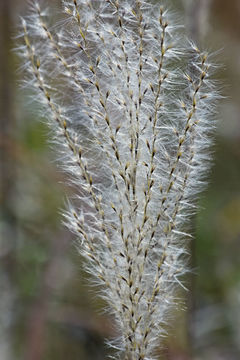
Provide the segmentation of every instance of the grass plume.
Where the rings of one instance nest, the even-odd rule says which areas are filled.
[[[195,209],[194,200],[204,184],[209,161],[210,136],[214,126],[215,101],[218,96],[213,83],[210,79],[211,66],[207,55],[190,42],[185,40],[180,26],[176,25],[174,17],[161,5],[139,0],[99,0],[63,1],[63,21],[49,27],[48,10],[42,10],[37,2],[32,2],[30,12],[22,21],[22,32],[23,44],[19,49],[25,65],[26,85],[31,87],[45,112],[45,117],[51,129],[51,135],[60,152],[62,164],[69,174],[77,192],[78,202],[70,205],[65,217],[68,226],[76,235],[79,252],[86,260],[86,267],[98,284],[102,285],[102,294],[114,315],[120,335],[118,340],[119,356],[126,360],[154,360],[154,351],[165,332],[171,310],[176,305],[175,288],[180,285],[182,276],[187,270],[186,263],[187,259],[186,240],[189,236],[184,229]]]

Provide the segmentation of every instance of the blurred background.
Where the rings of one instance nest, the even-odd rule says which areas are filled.
[[[66,360],[105,360],[109,351],[103,340],[114,335],[112,319],[103,312],[103,303],[95,297],[94,290],[89,288],[87,276],[82,271],[81,260],[73,246],[72,237],[61,223],[61,214],[67,194],[71,195],[71,190],[64,185],[67,180],[54,161],[55,157],[48,143],[48,131],[43,122],[34,113],[34,105],[29,102],[26,92],[20,91],[19,82],[21,75],[19,61],[13,51],[17,25],[20,14],[26,13],[27,0],[0,0],[0,177],[1,181],[0,202],[0,360]],[[191,223],[195,238],[191,245],[193,274],[186,280],[189,291],[180,295],[186,300],[179,308],[164,347],[160,352],[159,359],[166,360],[236,360],[240,358],[240,71],[240,0],[165,0],[168,6],[179,14],[180,22],[185,22],[188,33],[204,48],[216,53],[215,58],[220,65],[215,78],[220,82],[223,98],[219,105],[219,119],[214,147],[214,163],[209,176],[209,185],[199,201],[200,211]],[[56,13],[60,5],[60,0],[50,0],[51,6]]]

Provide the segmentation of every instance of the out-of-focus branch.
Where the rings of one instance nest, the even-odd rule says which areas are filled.
[[[0,115],[0,132],[4,138],[5,137],[12,138],[14,126],[13,114],[12,110],[13,106],[13,90],[11,82],[10,60],[11,56],[11,33],[10,29],[11,17],[11,1],[5,0],[0,1]],[[15,221],[12,210],[12,195],[15,169],[13,161],[5,151],[1,151],[0,168],[1,183],[0,194],[0,205],[2,212],[3,221],[11,222],[11,230],[15,229]]]
[[[68,245],[68,239],[63,239],[60,237],[56,237],[52,244],[52,249],[49,261],[42,276],[39,293],[35,302],[29,312],[29,316],[27,326],[27,339],[25,355],[25,360],[42,360],[44,357],[45,348],[46,344],[46,330],[48,318],[48,314],[49,304],[53,295],[53,289],[51,283],[55,284],[57,280],[59,260],[63,255]]]
[[[182,0],[185,8],[186,9],[187,21],[187,27],[191,37],[193,40],[199,43],[200,42],[206,37],[209,27],[208,19],[212,0]]]
[[[1,347],[0,355],[1,359],[6,360],[11,357],[11,327],[13,319],[14,297],[14,276],[16,268],[15,252],[16,230],[16,219],[14,211],[13,203],[15,188],[15,168],[14,155],[6,152],[0,148],[0,261],[1,265],[0,270],[0,285],[1,289],[0,308],[1,317],[0,320],[0,349]],[[12,55],[11,51],[12,45],[11,39],[12,35],[11,28],[12,30],[11,21],[13,4],[13,0],[1,0],[0,3],[0,133],[2,138],[9,138],[13,139],[14,120],[13,111],[13,106],[14,90],[12,84],[11,65]]]

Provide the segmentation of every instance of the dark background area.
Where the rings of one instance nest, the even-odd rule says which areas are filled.
[[[56,155],[48,143],[48,130],[34,109],[25,92],[20,89],[21,65],[14,52],[16,30],[20,14],[26,14],[27,2],[18,0],[0,0],[0,173],[1,179],[0,202],[0,360],[66,360],[101,360],[106,358],[109,351],[103,340],[114,335],[111,318],[102,311],[104,305],[95,295],[93,289],[89,289],[87,276],[82,271],[81,260],[72,243],[72,237],[61,223],[61,209],[65,207],[66,194],[71,195],[71,189],[64,185],[68,181],[55,162]],[[173,0],[164,2],[178,12],[178,16],[186,25],[188,33],[204,48],[216,53],[215,60],[220,65],[216,73],[216,78],[219,82],[223,97],[218,106],[218,123],[215,142],[213,147],[214,163],[209,175],[209,186],[199,200],[200,210],[192,222],[192,229],[196,239],[191,244],[193,273],[186,281],[189,291],[180,295],[187,300],[180,306],[161,354],[161,360],[236,360],[240,357],[240,155],[240,0]],[[56,13],[60,0],[50,0],[51,6]]]

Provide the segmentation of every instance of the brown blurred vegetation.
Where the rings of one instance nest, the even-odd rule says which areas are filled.
[[[1,157],[0,161],[1,181],[0,204],[1,209],[0,222],[0,360],[64,360],[68,358],[75,360],[104,360],[109,352],[103,340],[114,335],[112,319],[102,311],[103,305],[88,286],[88,279],[82,270],[81,260],[71,243],[72,237],[61,224],[60,209],[64,208],[65,194],[72,191],[64,185],[67,180],[54,161],[55,157],[48,144],[46,127],[43,120],[36,115],[35,104],[30,102],[26,92],[21,90],[18,83],[21,74],[17,69],[21,66],[13,50],[18,16],[26,11],[26,0],[0,0],[0,116],[1,122],[0,143]],[[173,0],[167,2],[185,18],[188,31],[199,43],[213,51],[221,49],[215,56],[216,62],[220,64],[215,76],[219,82],[223,98],[219,105],[219,121],[214,148],[214,164],[209,176],[210,185],[199,201],[200,211],[192,223],[195,239],[192,244],[192,261],[193,275],[185,280],[191,291],[180,295],[186,298],[185,304],[181,304],[167,340],[165,349],[161,351],[161,359],[178,360],[190,359],[203,360],[236,360],[240,358],[240,264],[239,260],[240,240],[240,24],[240,0]],[[51,5],[56,10],[60,0],[50,0]]]

